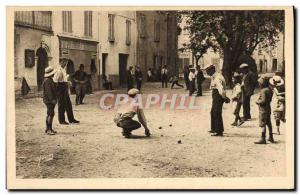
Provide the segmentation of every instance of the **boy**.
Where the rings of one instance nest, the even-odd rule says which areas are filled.
[[[49,135],[55,135],[57,132],[53,130],[52,125],[54,114],[54,109],[57,102],[56,86],[53,80],[53,77],[56,71],[50,66],[49,66],[45,69],[45,73],[44,77],[45,77],[43,84],[43,101],[47,108],[46,124],[46,128],[45,133]]]
[[[280,135],[280,121],[285,122],[285,90],[284,81],[280,76],[276,75],[269,80],[269,82],[273,88],[273,91],[276,97],[277,101],[276,106],[273,112],[276,123],[277,131],[278,135]]]
[[[272,128],[271,119],[271,108],[270,104],[272,99],[273,94],[271,89],[269,87],[269,83],[267,79],[263,77],[262,77],[258,79],[258,82],[261,89],[260,91],[258,101],[257,99],[256,103],[259,107],[259,125],[262,129],[261,139],[258,141],[254,143],[257,144],[266,144],[266,127],[268,127],[269,131],[269,137],[268,141],[271,141],[269,142],[274,143]]]
[[[234,113],[235,117],[235,121],[230,125],[234,126],[239,126],[243,124],[244,122],[239,115],[242,104],[242,93],[241,84],[242,76],[239,74],[235,72],[233,76],[232,81],[234,85],[232,96],[232,102],[236,102]]]
[[[139,106],[137,95],[140,91],[137,89],[133,88],[128,91],[128,94],[129,98],[127,103],[125,104],[121,104],[118,110],[117,114],[114,118],[114,122],[115,122],[117,126],[123,129],[122,134],[125,138],[129,138],[133,135],[131,135],[131,131],[135,130],[141,127],[141,123],[142,124],[145,130],[145,134],[148,138],[150,135],[150,130],[148,129],[146,119],[143,111]],[[137,114],[139,122],[135,120],[133,120],[133,117]]]

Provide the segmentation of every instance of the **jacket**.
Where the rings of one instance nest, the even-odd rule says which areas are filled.
[[[245,75],[244,75],[242,84],[243,90],[244,95],[247,96],[253,95],[256,85],[257,81],[257,78],[255,74],[251,71],[250,71]]]
[[[56,104],[57,100],[57,97],[56,86],[52,78],[45,78],[44,82],[43,83],[43,102],[46,104]]]

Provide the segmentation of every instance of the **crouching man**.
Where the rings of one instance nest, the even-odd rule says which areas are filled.
[[[125,103],[121,104],[114,119],[114,121],[118,127],[122,128],[123,129],[122,134],[125,138],[130,138],[132,134],[131,135],[131,131],[138,129],[142,126],[143,126],[145,130],[145,134],[148,138],[150,135],[150,131],[147,126],[146,118],[145,118],[143,110],[139,106],[137,95],[140,91],[137,89],[133,88],[128,91],[129,100]],[[137,114],[138,118],[138,121],[134,120],[133,121],[133,117]]]

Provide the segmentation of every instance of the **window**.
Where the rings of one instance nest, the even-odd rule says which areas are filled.
[[[154,20],[154,42],[159,42],[160,40],[160,24],[158,20]]]
[[[16,11],[14,21],[15,19],[15,24],[20,25],[24,25],[27,27],[29,27],[42,30],[51,31],[52,31],[52,12],[50,11]]]
[[[84,36],[92,37],[92,11],[85,11],[84,14]]]
[[[109,42],[113,42],[115,41],[114,32],[114,19],[115,15],[111,14],[108,14],[109,23],[108,34],[108,38]]]
[[[128,20],[126,20],[126,45],[130,45],[131,43],[131,36],[130,38],[131,32],[131,22]]]
[[[139,27],[140,34],[140,38],[146,38],[146,16],[143,14],[140,15],[140,21],[139,19],[140,26],[139,24],[140,28]]]
[[[63,23],[62,21],[63,27],[63,32],[73,33],[72,32],[72,11],[63,11],[62,13],[62,17]]]

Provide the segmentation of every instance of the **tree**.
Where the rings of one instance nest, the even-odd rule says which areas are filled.
[[[195,36],[191,36],[190,39],[189,43],[184,43],[182,48],[179,49],[179,51],[191,51],[192,54],[196,61],[196,65],[198,66],[198,63],[200,59],[207,51],[207,50],[213,46],[209,39],[199,37]]]
[[[219,51],[224,57],[223,62],[223,73],[228,83],[231,81],[232,72],[237,70],[241,62],[241,56],[250,58],[259,43],[263,49],[275,45],[279,39],[279,34],[284,30],[284,11],[278,10],[256,10],[252,11],[250,10],[242,11],[238,10],[236,11],[189,11],[184,13],[187,17],[187,22],[188,28],[191,34],[191,40],[195,37],[206,37],[215,49]],[[256,70],[256,65],[254,64],[255,67],[250,67]]]

